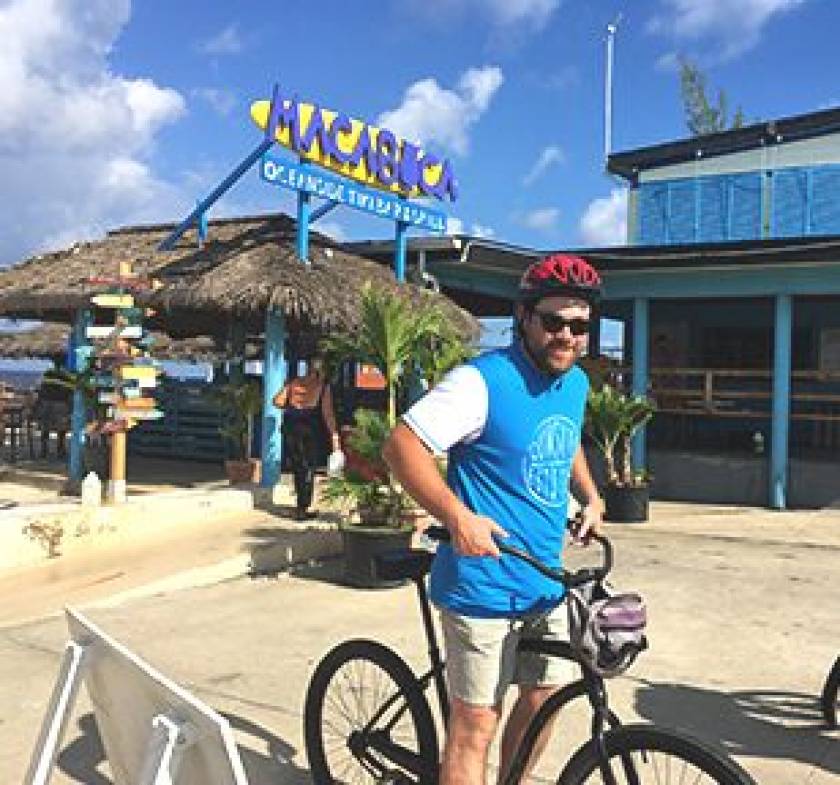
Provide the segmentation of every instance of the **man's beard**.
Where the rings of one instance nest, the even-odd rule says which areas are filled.
[[[553,377],[557,377],[567,372],[577,359],[578,357],[574,344],[569,343],[562,341],[552,341],[545,345],[537,349],[530,345],[526,337],[523,344],[534,365],[543,373]],[[560,368],[550,362],[549,358],[556,348],[561,348],[573,354],[572,361]]]

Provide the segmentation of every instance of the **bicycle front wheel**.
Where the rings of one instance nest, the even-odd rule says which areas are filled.
[[[607,754],[607,764],[613,780],[602,770],[596,742],[591,741],[581,747],[568,763],[559,777],[558,785],[681,785],[688,783],[695,785],[756,785],[750,775],[733,761],[695,740],[674,732],[643,725],[627,725],[607,732],[604,737]]]
[[[840,688],[840,657],[838,657],[831,670],[824,686],[821,696],[821,706],[824,719],[829,728],[837,728],[838,691]]]
[[[350,785],[389,782],[405,785],[432,785],[437,782],[439,764],[437,734],[429,706],[422,689],[411,670],[394,651],[374,641],[360,639],[345,642],[332,649],[319,664],[310,682],[305,701],[304,716],[305,744],[313,782],[317,785]]]

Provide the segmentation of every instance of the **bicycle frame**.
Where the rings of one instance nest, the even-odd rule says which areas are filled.
[[[591,733],[597,743],[605,766],[607,758],[603,737],[606,727],[617,727],[620,721],[609,711],[607,695],[603,680],[581,663],[568,642],[544,640],[522,640],[519,648],[569,660],[581,666],[582,678],[560,688],[549,697],[531,721],[518,747],[510,768],[503,781],[503,785],[518,785],[522,778],[536,743],[545,725],[555,713],[571,700],[586,695],[593,710]],[[424,692],[433,681],[445,729],[448,725],[449,703],[444,676],[444,662],[440,651],[425,580],[421,577],[414,579],[431,666],[417,681]],[[360,734],[370,748],[418,777],[430,774],[421,770],[419,762],[413,753],[390,740],[388,733],[405,711],[405,705],[385,727],[375,730],[376,724],[402,695],[398,692],[388,698]],[[610,772],[605,770],[604,774],[606,783],[615,782]]]

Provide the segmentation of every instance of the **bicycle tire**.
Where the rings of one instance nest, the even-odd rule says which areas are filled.
[[[840,656],[835,661],[826,681],[822,691],[820,700],[822,712],[825,722],[829,728],[837,728],[838,724],[837,718],[838,692],[840,689]]]
[[[334,785],[345,783],[393,781],[405,785],[434,785],[438,778],[439,755],[437,733],[429,705],[423,690],[407,664],[390,648],[371,640],[355,639],[340,644],[327,653],[316,668],[308,686],[304,709],[304,730],[306,750],[313,782],[317,785]],[[396,765],[369,748],[350,750],[350,742],[357,744],[360,737],[355,733],[368,723],[386,699],[398,691],[402,694],[406,712],[396,727],[403,733],[413,733],[412,752],[417,756],[422,774],[418,776]],[[378,682],[373,693],[361,683],[366,673],[390,682],[391,688],[386,690]],[[331,687],[343,694],[352,695],[352,705],[332,695]],[[344,756],[345,766],[330,759],[335,751]],[[384,718],[394,718],[389,709]],[[334,710],[338,716],[325,716]],[[373,702],[366,700],[372,694]]]
[[[611,770],[615,774],[617,785],[647,785],[652,782],[658,785],[675,785],[686,782],[698,785],[756,785],[750,775],[737,764],[699,741],[675,732],[648,725],[626,725],[605,733],[604,739]],[[597,744],[593,739],[578,750],[560,774],[557,785],[594,785],[605,782],[600,767]],[[632,762],[632,776],[628,776],[627,762]],[[692,774],[685,776],[688,771],[696,772],[696,776]]]

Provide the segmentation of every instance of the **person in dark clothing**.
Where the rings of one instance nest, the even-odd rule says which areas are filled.
[[[275,406],[284,410],[283,426],[284,440],[289,452],[289,461],[293,472],[296,500],[296,517],[301,521],[314,514],[307,511],[312,501],[314,485],[314,474],[322,452],[325,427],[333,451],[340,450],[340,438],[336,424],[331,391],[324,377],[323,360],[316,356],[310,361],[306,375],[291,380],[276,394],[273,400]]]

